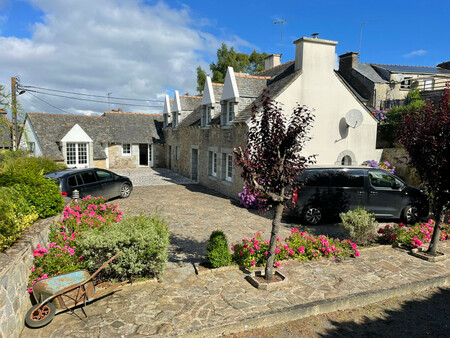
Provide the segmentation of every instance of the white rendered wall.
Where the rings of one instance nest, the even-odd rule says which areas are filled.
[[[382,150],[376,150],[376,144],[377,124],[364,107],[342,83],[333,70],[335,50],[334,44],[327,44],[305,41],[301,49],[305,53],[300,64],[303,65],[302,74],[283,92],[275,99],[283,104],[283,110],[290,115],[295,106],[299,103],[314,109],[315,120],[311,134],[312,140],[307,143],[305,149],[305,155],[317,154],[317,165],[333,165],[339,160],[338,155],[345,151],[351,151],[354,155],[355,164],[359,164],[368,159],[380,160]],[[341,135],[339,126],[342,119],[350,109],[359,109],[363,116],[362,125],[355,129],[349,127],[347,135]]]

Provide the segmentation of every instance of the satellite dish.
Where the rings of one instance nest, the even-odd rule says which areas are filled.
[[[345,120],[348,126],[353,128],[357,128],[358,127],[362,124],[363,118],[362,112],[356,109],[352,109],[346,113]]]
[[[395,82],[400,82],[404,81],[405,76],[403,75],[405,74],[395,74],[394,77]]]

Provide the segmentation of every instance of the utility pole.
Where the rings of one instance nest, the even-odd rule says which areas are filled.
[[[108,94],[107,92],[109,107],[109,111],[111,111],[110,96],[112,94],[110,91]]]
[[[17,111],[16,90],[16,79],[15,77],[11,77],[11,90],[12,100],[11,104],[12,114],[12,143],[13,149],[15,152],[18,148],[18,137],[17,116]]]
[[[362,57],[361,56],[362,37],[363,30],[363,26],[368,23],[375,21],[376,20],[369,20],[371,21],[363,22],[361,23],[360,34],[360,41],[359,45],[358,58]]]
[[[274,24],[280,24],[281,26],[281,46],[280,57],[280,61],[281,63],[282,53],[283,37],[283,24],[290,20],[295,19],[295,17],[291,18],[277,21],[274,22]]]

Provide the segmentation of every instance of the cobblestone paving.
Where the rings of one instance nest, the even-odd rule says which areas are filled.
[[[194,184],[193,181],[168,169],[162,168],[141,168],[137,169],[116,169],[110,170],[120,175],[129,177],[133,184],[133,186],[144,186],[159,185],[182,184],[180,185],[189,184]]]
[[[330,300],[366,292],[375,292],[439,276],[448,276],[450,265],[450,259],[433,264],[408,255],[405,251],[384,246],[370,249],[363,249],[360,257],[339,262],[327,261],[303,263],[291,262],[283,264],[279,269],[288,276],[288,281],[272,292],[255,289],[245,279],[245,274],[238,269],[196,276],[191,263],[204,260],[205,244],[212,230],[222,229],[227,235],[231,244],[260,230],[267,239],[270,232],[271,219],[239,207],[236,202],[195,184],[177,185],[168,183],[168,185],[137,186],[127,200],[114,200],[126,214],[157,211],[167,219],[172,234],[169,263],[162,283],[149,281],[125,286],[121,291],[88,305],[86,311],[89,316],[88,320],[81,320],[69,312],[57,315],[49,325],[38,330],[24,329],[21,337],[136,337],[154,335],[162,336],[186,334],[195,329],[212,327],[229,323],[244,323],[252,317],[259,317],[275,311],[323,300]],[[328,233],[337,237],[343,231],[334,225],[314,228],[314,232]],[[280,237],[287,235],[292,224],[283,223]],[[450,254],[450,243],[441,243],[440,250]],[[83,317],[81,310],[77,308],[76,313]]]

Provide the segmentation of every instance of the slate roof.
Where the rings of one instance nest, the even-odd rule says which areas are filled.
[[[267,81],[271,77],[259,76],[252,76],[247,74],[237,73],[235,75],[236,82],[238,89],[240,97],[247,98],[255,98],[259,96],[262,91],[267,85]]]
[[[355,70],[366,78],[375,83],[385,83],[389,82],[389,78],[387,79],[383,78],[372,66],[371,64],[363,63],[358,63],[355,68],[352,68]]]
[[[179,127],[185,127],[199,125],[201,124],[201,105],[199,105],[194,111],[187,116],[179,123]]]
[[[192,111],[196,109],[201,103],[202,99],[202,96],[196,96],[180,95],[180,102],[182,111]]]
[[[106,155],[100,143],[151,143],[156,141],[160,142],[160,132],[156,129],[161,127],[162,115],[113,112],[106,112],[101,116],[92,116],[65,114],[28,113],[27,116],[38,139],[44,155],[59,160],[63,160],[63,156],[59,148],[59,143],[64,136],[77,124],[86,132],[93,141],[94,145],[93,149],[94,155],[94,159],[106,159]]]
[[[301,71],[295,71],[295,62],[291,61],[286,63],[262,72],[257,75],[264,75],[271,74],[271,79],[267,81],[267,87],[268,94],[271,98],[275,98],[279,95],[296,79],[301,75]],[[245,122],[251,118],[251,111],[253,104],[260,105],[262,101],[264,94],[262,91],[259,96],[239,114],[235,118],[234,122]]]
[[[11,146],[11,137],[9,125],[9,121],[6,117],[0,116],[0,148],[10,148]]]

